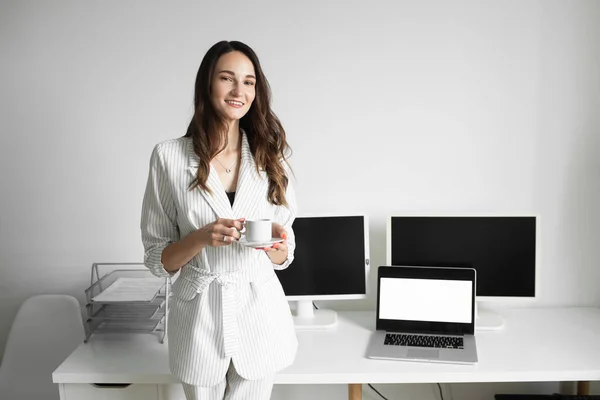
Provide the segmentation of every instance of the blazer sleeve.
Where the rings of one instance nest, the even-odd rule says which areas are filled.
[[[288,186],[286,190],[286,199],[288,203],[288,207],[282,206],[278,206],[275,212],[275,220],[283,226],[287,232],[288,256],[285,262],[281,264],[273,264],[274,269],[279,270],[287,269],[294,259],[294,253],[296,245],[295,236],[292,225],[297,215],[298,210],[294,186],[291,178],[289,181]],[[290,177],[290,173],[288,169],[288,177]]]
[[[141,219],[141,235],[144,248],[144,264],[155,276],[162,277],[172,276],[176,272],[168,272],[162,263],[162,252],[170,244],[180,239],[179,229],[177,225],[177,213],[172,192],[172,187],[169,183],[159,143],[154,149],[151,156],[147,184],[143,199]]]

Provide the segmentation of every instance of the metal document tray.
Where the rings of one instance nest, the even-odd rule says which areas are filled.
[[[87,305],[87,314],[90,319],[113,319],[118,320],[125,319],[129,320],[144,319],[158,319],[165,315],[166,310],[165,309],[166,302],[164,298],[156,298],[156,300],[149,304],[132,304],[128,303],[124,304],[101,304],[95,303]]]
[[[141,263],[94,263],[92,266],[90,287],[85,290],[87,318],[85,322],[86,330],[86,344],[94,333],[148,333],[161,332],[160,343],[164,343],[167,330],[168,309],[171,283],[171,277],[159,278],[155,276]],[[114,284],[120,278],[128,278],[126,286],[131,290],[131,279],[144,279],[144,284],[149,286],[146,291],[142,290],[144,301],[129,301],[114,297],[108,301],[99,301],[95,298],[101,294]],[[100,277],[99,266],[107,266],[113,270]],[[134,286],[133,297],[125,290],[126,295],[121,297],[125,299],[139,297]],[[134,266],[139,268],[135,269],[128,266]],[[112,289],[121,288],[120,286]]]
[[[121,333],[125,332],[136,333],[146,333],[163,330],[162,323],[164,319],[164,316],[159,319],[149,319],[144,321],[140,320],[133,321],[131,320],[118,320],[110,319],[106,320],[100,319],[88,319],[87,323],[91,332],[96,333]]]
[[[105,275],[100,279],[85,290],[87,304],[97,303],[108,304],[114,304],[113,300],[107,302],[95,300],[94,298],[102,293],[120,278],[149,278],[159,280],[160,278],[155,277],[149,270],[135,269],[123,269],[119,270],[115,270]],[[121,304],[125,303],[132,304],[148,304],[154,302],[158,296],[164,300],[166,295],[166,285],[164,280],[160,288],[149,301],[128,301],[120,302]]]

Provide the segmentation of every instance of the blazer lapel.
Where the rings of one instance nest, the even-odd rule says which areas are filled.
[[[237,218],[254,216],[259,217],[257,213],[265,203],[268,189],[268,180],[266,172],[262,170],[257,174],[255,161],[252,155],[249,143],[245,131],[242,135],[241,152],[241,161],[235,199],[233,206],[233,213]]]
[[[214,168],[210,164],[210,172],[206,184],[212,193],[209,193],[199,188],[194,189],[201,193],[218,218],[225,218],[232,219],[233,215],[229,200],[222,185],[217,173]],[[188,171],[191,175],[192,179],[197,176],[197,171],[199,164],[199,158],[194,152],[192,140],[190,138],[188,146]]]

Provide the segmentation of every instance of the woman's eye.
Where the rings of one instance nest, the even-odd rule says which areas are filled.
[[[232,81],[231,77],[224,76],[220,78],[222,79],[220,80],[225,81]]]
[[[250,86],[254,86],[254,82],[252,81],[246,81],[246,83],[245,81],[246,85]]]

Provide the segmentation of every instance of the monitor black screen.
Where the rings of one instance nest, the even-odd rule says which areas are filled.
[[[535,297],[536,243],[536,218],[532,216],[521,217],[447,216],[391,216],[391,265],[438,266],[460,266],[473,267],[477,272],[476,296],[495,297]]]
[[[365,220],[364,216],[342,216],[338,217],[297,217],[292,226],[295,235],[296,245],[294,259],[287,269],[275,271],[287,296],[346,295],[357,295],[366,294],[365,244]]]

